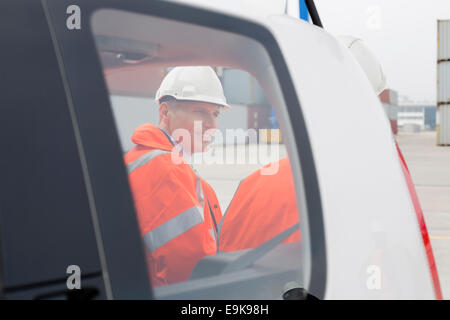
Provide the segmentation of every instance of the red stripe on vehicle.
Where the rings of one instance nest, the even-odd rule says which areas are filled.
[[[424,245],[425,247],[428,262],[433,284],[436,299],[442,300],[443,298],[439,279],[435,261],[432,249],[430,240],[425,222],[422,211],[416,191],[408,168],[405,160],[397,143],[395,142],[398,153],[400,159],[401,165],[407,184],[411,199],[412,200],[420,228]]]

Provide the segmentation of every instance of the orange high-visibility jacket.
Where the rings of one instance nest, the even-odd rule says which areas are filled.
[[[241,182],[220,224],[219,249],[226,252],[245,249],[254,248],[269,240],[285,230],[291,227],[299,222],[299,216],[297,210],[295,191],[294,184],[291,173],[290,163],[288,158],[284,158],[278,161],[278,172],[273,175],[262,175],[260,169],[250,175]],[[281,243],[286,243],[300,240],[300,230],[297,230]]]
[[[157,286],[188,280],[193,269],[199,260],[205,256],[215,254],[217,250],[217,236],[216,225],[221,219],[222,215],[216,195],[210,185],[196,175],[191,166],[184,161],[174,148],[168,137],[162,130],[151,124],[143,124],[135,130],[131,140],[137,145],[125,155],[125,162],[127,166],[129,180],[132,191],[140,229],[147,252],[147,261],[152,285]]]

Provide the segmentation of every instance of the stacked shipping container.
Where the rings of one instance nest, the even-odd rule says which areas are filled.
[[[397,92],[388,88],[381,93],[379,97],[381,102],[382,102],[385,112],[390,122],[393,134],[397,134],[398,132],[398,125],[397,121],[398,117],[398,99]]]
[[[233,105],[233,109],[235,109],[234,103],[242,106],[237,110],[228,110],[222,114],[219,123],[219,129],[224,132],[228,128],[255,129],[258,135],[258,141],[263,143],[270,142],[281,142],[281,136],[280,131],[273,122],[276,122],[275,116],[263,90],[255,78],[245,71],[233,69],[223,69],[221,77],[224,89],[224,92],[228,102]],[[226,118],[223,117],[227,114]]]
[[[437,132],[437,145],[450,145],[450,20],[438,20],[438,42],[437,77],[437,103],[438,107],[437,114],[437,124],[436,128]]]

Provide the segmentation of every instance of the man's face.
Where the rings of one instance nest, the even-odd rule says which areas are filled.
[[[168,129],[170,133],[178,143],[181,143],[185,151],[190,150],[191,154],[197,152],[204,152],[211,142],[217,127],[217,121],[220,111],[220,107],[213,104],[202,102],[196,102],[178,101],[174,103],[171,103],[166,114],[164,115]]]

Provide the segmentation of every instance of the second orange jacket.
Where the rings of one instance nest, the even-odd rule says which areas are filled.
[[[278,165],[278,171],[272,175],[265,175],[261,174],[264,168],[258,170],[243,180],[239,186],[223,218],[220,228],[220,251],[226,252],[254,248],[269,240],[299,222],[299,216],[297,210],[295,191],[294,184],[291,173],[289,158],[285,158],[266,166]],[[282,242],[286,243],[300,240],[300,231],[299,229]]]

